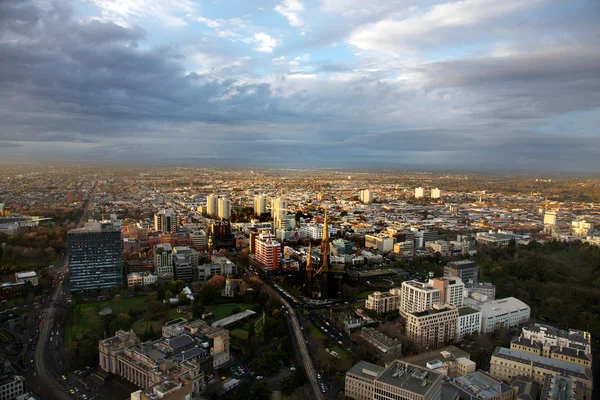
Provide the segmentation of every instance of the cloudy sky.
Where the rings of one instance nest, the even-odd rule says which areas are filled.
[[[420,0],[86,0],[82,1],[4,0],[0,2],[0,161],[49,161],[54,160],[128,162],[234,163],[238,165],[293,166],[365,166],[572,171],[599,171],[600,158],[600,0],[466,0],[441,2]]]

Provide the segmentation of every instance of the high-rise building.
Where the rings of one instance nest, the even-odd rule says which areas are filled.
[[[374,198],[374,193],[367,189],[363,189],[365,190],[361,190],[359,194],[360,196],[360,201],[365,204],[370,204],[373,202]]]
[[[415,198],[423,198],[425,193],[425,189],[422,187],[418,187],[416,188],[415,189]]]
[[[198,231],[197,231],[190,233],[191,247],[198,251],[206,251],[207,249],[208,241],[208,237],[206,231],[202,230]]]
[[[212,242],[213,248],[215,251],[222,248],[229,249],[235,247],[235,235],[231,231],[231,227],[228,221],[217,221],[210,225],[210,234]]]
[[[160,277],[167,275],[173,276],[173,250],[171,245],[167,243],[156,245],[154,249],[154,262],[156,270],[156,274]]]
[[[423,312],[427,310],[432,309],[433,305],[440,302],[440,290],[428,283],[424,283],[416,281],[407,281],[402,283],[400,303],[400,311],[404,316],[406,313]]]
[[[154,227],[155,231],[164,233],[168,232],[175,233],[177,229],[181,222],[180,216],[179,216],[172,210],[163,209],[154,215]]]
[[[455,340],[456,337],[459,313],[457,308],[448,304],[436,303],[431,308],[424,311],[405,313],[406,323],[406,336],[420,349],[433,348],[441,346]]]
[[[222,219],[229,219],[231,216],[231,200],[223,197],[218,199],[218,217]]]
[[[433,188],[435,189],[431,189],[431,198],[433,199],[437,199],[441,198],[441,190],[437,188]]]
[[[254,199],[254,214],[257,215],[265,214],[267,211],[267,198],[263,195],[256,195]]]
[[[555,226],[557,221],[557,213],[554,211],[546,211],[544,215],[544,225],[550,225]]]
[[[587,222],[584,220],[580,221],[573,221],[572,224],[572,229],[573,235],[580,237],[585,237],[590,236],[593,234],[594,230],[594,225],[591,223]]]
[[[188,247],[175,247],[173,250],[173,271],[175,280],[180,280],[188,282],[192,281],[198,265],[198,253],[194,250]]]
[[[260,267],[266,270],[278,270],[281,259],[281,244],[275,240],[275,235],[268,233],[261,233],[255,238],[254,249],[255,253],[251,259],[255,261]]]
[[[71,190],[70,189],[67,193],[67,203],[69,204],[73,203],[73,191]]]
[[[69,273],[70,271],[70,288],[71,292],[87,290],[101,289],[123,285],[123,246],[120,227],[112,223],[102,222],[89,222],[82,228],[74,229],[68,232],[67,238]]]
[[[82,202],[83,200],[83,191],[79,190],[77,193],[77,200],[78,202]]]
[[[388,291],[383,293],[376,291],[372,294],[370,294],[365,302],[365,308],[371,310],[375,311],[377,313],[385,313],[389,312],[394,311],[398,312],[401,294],[401,288],[393,288]]]
[[[281,228],[283,222],[279,222],[285,220],[288,206],[287,202],[281,198],[276,198],[272,200],[271,213],[273,220],[273,225],[275,229]]]
[[[218,196],[214,195],[208,195],[207,198],[207,214],[212,216],[216,216],[218,212]]]
[[[478,283],[478,266],[474,262],[467,260],[458,261],[450,262],[444,267],[444,277],[450,277],[460,278],[463,282],[468,283]]]
[[[463,296],[464,286],[465,286],[460,278],[436,278],[434,279],[430,279],[428,283],[432,286],[440,291],[440,301],[444,303],[450,304],[457,307],[463,307]]]
[[[459,309],[459,315],[456,336],[456,340],[462,340],[465,336],[480,332],[481,330],[481,311],[474,309],[470,307],[463,307]]]

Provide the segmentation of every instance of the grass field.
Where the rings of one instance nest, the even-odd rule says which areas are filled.
[[[125,298],[118,306],[112,301],[98,301],[72,306],[69,310],[69,314],[68,323],[64,338],[66,343],[72,338],[76,338],[78,333],[84,334],[89,331],[98,330],[103,331],[102,322],[97,312],[105,307],[111,307],[113,314],[122,313],[126,313],[130,310],[143,304],[146,300],[148,296],[135,296],[137,297]]]
[[[206,307],[205,313],[213,313],[213,322],[231,315],[232,311],[240,312],[247,309],[252,308],[246,304],[221,304],[219,305],[215,305]]]
[[[13,342],[14,338],[4,330],[0,330],[0,342],[7,343]]]
[[[357,299],[366,299],[369,295],[374,293],[376,291],[374,290],[367,290],[369,291],[364,291],[360,293],[357,295]]]
[[[322,348],[319,349],[319,355],[321,360],[325,363],[332,362],[335,367],[336,371],[346,371],[350,369],[353,365],[351,358],[348,353],[344,350],[337,346],[329,347],[330,352],[336,352],[340,358],[335,357],[329,353],[328,353]]]
[[[318,339],[325,339],[325,335],[316,327],[311,323],[309,325],[309,330],[313,338]]]
[[[247,339],[249,334],[247,330],[237,328],[230,331],[230,335],[233,336],[237,337],[241,339]]]

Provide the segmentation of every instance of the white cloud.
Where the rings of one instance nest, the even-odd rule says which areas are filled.
[[[129,26],[131,21],[146,18],[152,18],[160,21],[167,26],[178,27],[187,25],[186,21],[180,16],[194,12],[195,6],[191,0],[181,0],[174,2],[167,0],[89,0],[101,10],[102,17],[122,25]]]
[[[363,50],[370,51],[377,51],[394,54],[414,52],[423,46],[428,46],[444,41],[447,37],[447,29],[471,26],[508,15],[512,13],[535,5],[543,0],[463,0],[435,5],[426,12],[406,18],[395,16],[371,24],[361,25],[352,32],[348,40],[349,43]]]
[[[275,7],[275,11],[277,12],[286,18],[291,26],[298,27],[303,26],[303,21],[300,15],[305,9],[303,4],[301,0],[283,0],[283,2]]]
[[[257,44],[259,46],[254,49],[259,52],[271,53],[277,45],[278,41],[274,38],[267,34],[262,32],[261,32],[253,35],[253,36],[249,41]]]

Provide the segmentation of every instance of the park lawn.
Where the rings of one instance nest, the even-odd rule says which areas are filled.
[[[164,318],[165,322],[171,321],[176,319],[181,318],[188,320],[188,316],[186,312],[182,313],[178,313],[176,307],[175,309],[171,309],[165,312]]]
[[[230,335],[233,336],[246,340],[247,339],[249,335],[248,331],[247,331],[243,329],[237,328],[230,331]]]
[[[233,310],[235,310],[238,312],[251,308],[249,305],[240,303],[241,304],[226,304],[214,305],[206,307],[205,313],[213,313],[213,322],[224,318],[230,316]]]
[[[0,330],[0,342],[7,343],[13,342],[14,338],[4,330]]]
[[[114,314],[121,313],[126,313],[130,310],[141,305],[147,300],[147,296],[135,296],[137,297],[124,298],[118,307],[112,300],[98,301],[86,303],[80,305],[74,305],[69,308],[68,322],[64,337],[65,343],[74,338],[76,338],[78,333],[84,334],[89,331],[98,330],[103,331],[102,322],[97,312],[107,306],[111,307]],[[78,311],[74,308],[78,307]]]
[[[346,371],[350,369],[353,365],[352,360],[349,354],[344,350],[337,346],[329,347],[330,352],[333,351],[339,355],[339,359],[330,354],[326,352],[324,348],[319,348],[319,355],[322,362],[326,363],[328,359],[333,359],[335,360],[333,364],[337,371]]]
[[[161,332],[162,330],[163,322],[160,320],[154,321],[150,321],[146,322],[146,321],[142,319],[134,323],[133,328],[134,332],[137,336],[141,338],[144,336],[144,332],[146,328],[147,325],[149,329],[151,326],[152,328],[155,333],[157,332]]]
[[[325,339],[325,335],[316,327],[311,323],[309,323],[309,330],[313,338],[318,339]]]
[[[359,299],[366,299],[369,295],[373,294],[376,290],[367,290],[369,291],[364,291],[360,293],[356,296],[358,300]]]

